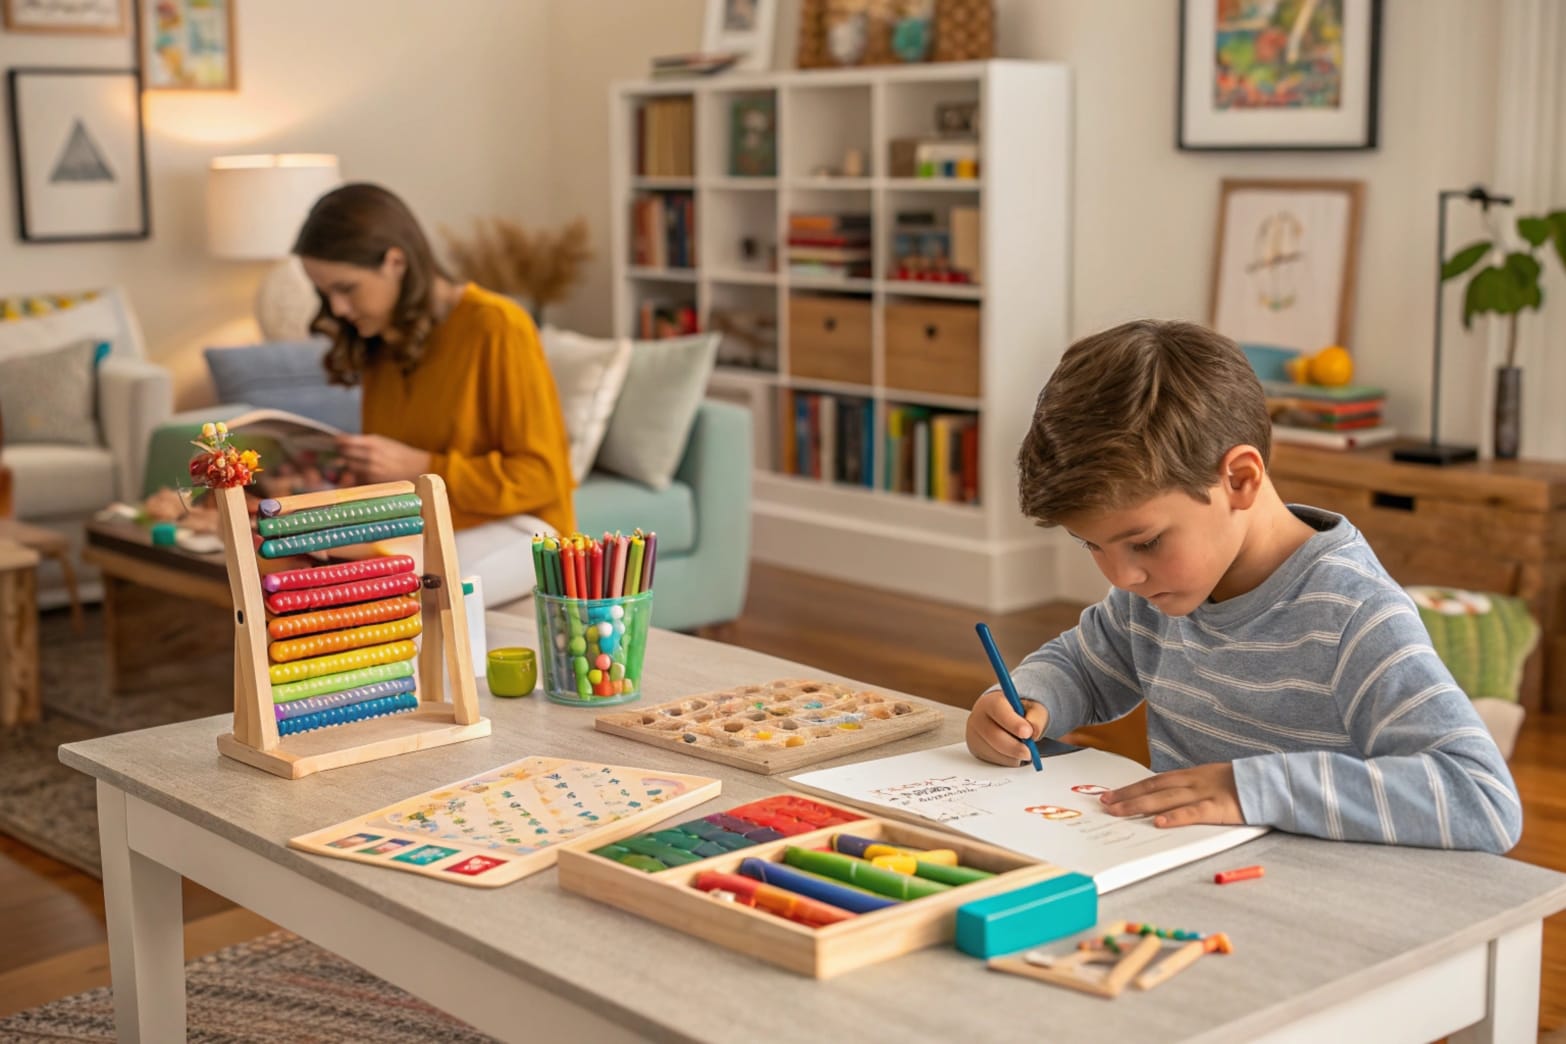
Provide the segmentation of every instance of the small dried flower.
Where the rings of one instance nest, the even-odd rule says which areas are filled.
[[[202,439],[192,442],[200,451],[189,463],[189,472],[193,483],[211,488],[241,487],[252,483],[255,473],[261,471],[258,454],[253,450],[241,451],[229,443],[227,424],[207,422],[202,427]]]

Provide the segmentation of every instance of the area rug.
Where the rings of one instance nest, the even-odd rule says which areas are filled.
[[[61,744],[225,712],[232,709],[232,653],[227,649],[214,650],[212,655],[165,663],[135,681],[134,691],[110,693],[102,611],[89,607],[83,634],[75,634],[65,611],[43,612],[40,621],[40,675],[43,719],[38,723],[0,731],[0,832],[92,875],[101,877],[97,830],[95,782],[60,763],[57,751]]]
[[[431,1041],[486,1044],[493,1039],[290,933],[281,931],[210,954],[186,965],[188,1041],[212,1044],[312,1044],[316,1042],[374,1041],[378,1044],[424,1044]],[[115,1042],[112,998],[108,988],[99,988],[0,1019],[0,1043],[11,1044],[52,1041]]]

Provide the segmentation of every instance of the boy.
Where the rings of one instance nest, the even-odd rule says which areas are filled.
[[[1062,526],[1084,546],[1114,588],[1104,601],[1085,610],[1078,626],[1026,657],[1012,675],[1028,716],[1016,716],[998,688],[981,695],[967,724],[968,747],[980,759],[1015,765],[1027,757],[1021,738],[1062,735],[1075,727],[1118,719],[1146,700],[1153,777],[1100,797],[1113,816],[1152,815],[1157,826],[1249,823],[1332,839],[1505,852],[1518,841],[1523,816],[1513,780],[1494,742],[1431,645],[1411,600],[1387,574],[1357,530],[1340,515],[1282,503],[1267,474],[1271,425],[1261,384],[1234,343],[1192,323],[1131,322],[1072,345],[1042,393],[1019,455],[1021,509],[1043,526]]]

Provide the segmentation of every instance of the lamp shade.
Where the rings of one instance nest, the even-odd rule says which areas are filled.
[[[207,184],[207,226],[209,251],[216,257],[239,260],[274,260],[287,257],[301,226],[312,205],[324,194],[339,185],[341,181],[337,156],[323,154],[270,154],[217,157],[211,161]]]

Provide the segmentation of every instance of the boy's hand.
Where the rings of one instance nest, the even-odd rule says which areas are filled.
[[[1022,738],[1038,738],[1043,736],[1048,720],[1048,712],[1040,703],[1025,701],[1026,719],[1016,714],[1002,691],[997,689],[985,693],[977,700],[967,721],[966,738],[970,752],[979,759],[1003,765],[1014,766],[1031,760]]]
[[[1200,824],[1241,825],[1245,822],[1238,797],[1232,764],[1224,762],[1201,765],[1194,768],[1165,772],[1104,794],[1100,799],[1108,813],[1116,816],[1153,815],[1156,828]]]

